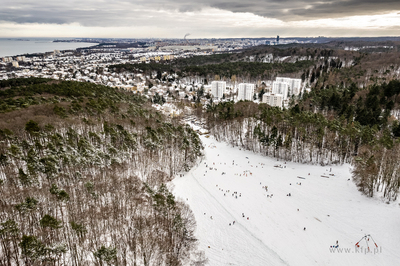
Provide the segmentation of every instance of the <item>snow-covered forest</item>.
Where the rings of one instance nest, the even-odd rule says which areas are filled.
[[[25,92],[46,91],[43,101],[50,103],[25,107],[13,113],[2,114],[3,127],[0,133],[0,254],[0,265],[182,265],[187,263],[196,251],[196,240],[193,234],[196,223],[189,207],[183,202],[176,199],[165,184],[177,173],[191,168],[202,153],[202,146],[198,136],[192,129],[174,120],[170,120],[153,110],[139,97],[101,86],[73,83],[61,83],[53,84],[41,83],[23,88],[19,86],[8,88],[8,93],[15,97],[22,97]],[[88,85],[91,96],[87,97],[83,91]],[[27,121],[17,119],[18,115],[31,118]],[[40,113],[42,108],[46,110],[46,114]],[[64,99],[57,102],[57,97]]]

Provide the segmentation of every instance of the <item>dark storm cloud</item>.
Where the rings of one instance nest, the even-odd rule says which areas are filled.
[[[265,17],[276,18],[286,21],[297,20],[302,20],[324,18],[334,18],[357,15],[371,15],[390,12],[394,10],[400,10],[400,0],[302,0],[298,1],[284,0],[269,0],[265,1],[259,0],[252,0],[244,2],[236,0],[227,2],[215,0],[217,1],[210,1],[210,6],[232,11],[235,12],[248,12]]]
[[[303,20],[322,18],[335,18],[356,15],[372,15],[400,9],[400,0],[302,0],[298,1],[290,0],[251,0],[247,1],[239,0],[228,1],[224,0],[120,0],[113,1],[99,0],[57,0],[49,1],[39,0],[35,1],[19,0],[3,0],[0,10],[0,20],[21,23],[42,23],[59,24],[78,23],[85,26],[117,26],[144,25],[148,23],[170,23],[167,21],[180,17],[168,18],[168,11],[191,12],[211,7],[234,12],[247,12],[266,17],[280,19],[284,21]],[[151,14],[155,11],[167,11],[166,15]]]
[[[336,18],[340,17],[358,15],[372,15],[382,13],[392,12],[394,10],[400,10],[400,1],[386,0],[375,1],[367,0],[355,0],[351,1],[339,1],[316,4],[316,5],[310,4],[313,6],[309,9],[299,8],[291,9],[290,13],[296,17],[324,18],[328,17],[332,18]]]

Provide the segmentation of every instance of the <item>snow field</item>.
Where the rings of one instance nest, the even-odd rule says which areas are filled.
[[[211,137],[207,138],[202,136],[205,156],[201,163],[182,177],[176,177],[173,182],[175,195],[187,201],[194,213],[197,224],[196,236],[199,241],[199,249],[204,250],[210,265],[360,265],[399,265],[400,257],[397,252],[400,242],[400,213],[398,204],[386,204],[377,199],[369,198],[360,194],[352,181],[349,165],[324,167],[279,161],[236,148],[229,147],[226,143],[220,143]],[[360,248],[356,250],[355,245],[365,234],[370,234],[379,247],[374,250],[372,239],[368,243],[371,252],[366,254],[368,242],[360,242]],[[337,240],[340,248],[330,248]]]

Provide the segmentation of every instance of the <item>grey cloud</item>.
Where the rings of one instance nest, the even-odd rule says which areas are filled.
[[[286,21],[306,20],[320,18],[335,18],[353,15],[369,15],[396,10],[400,10],[400,0],[324,0],[275,0],[251,0],[247,1],[239,0],[228,1],[224,0],[205,0],[201,1],[189,0],[117,0],[113,1],[85,0],[80,1],[70,0],[54,0],[50,2],[42,0],[33,1],[21,0],[3,0],[2,7],[0,11],[0,20],[21,23],[41,23],[64,24],[76,22],[86,26],[119,26],[142,25],[149,23],[162,23],[163,27],[179,17],[171,18],[166,14],[161,17],[154,17],[158,14],[152,14],[156,10],[187,12],[197,11],[207,7],[211,7],[234,12],[247,12],[266,17],[280,19]]]
[[[62,24],[67,24],[76,22],[84,26],[123,26],[129,24],[134,20],[139,23],[141,19],[146,18],[146,15],[139,11],[135,11],[135,6],[129,4],[127,9],[124,2],[111,4],[107,3],[100,7],[95,1],[85,1],[84,3],[80,3],[66,0],[67,1],[55,1],[51,4],[38,4],[32,5],[24,3],[16,3],[19,2],[25,2],[23,1],[13,1],[7,4],[5,8],[0,9],[0,20],[21,23],[39,23]]]
[[[382,0],[378,1],[374,0],[335,0],[331,1],[311,0],[292,1],[288,0],[271,0],[267,1],[257,0],[251,0],[245,4],[241,1],[235,0],[230,2],[210,2],[211,6],[236,12],[250,12],[261,16],[280,19],[285,21],[304,20],[322,18],[335,18],[356,15],[371,15],[386,12],[390,12],[394,10],[400,10],[400,1],[396,0]]]
[[[389,12],[395,10],[400,10],[400,0],[314,0],[257,0],[244,1],[238,0],[229,1],[217,0],[205,0],[208,5],[214,7],[235,12],[248,12],[265,17],[276,18],[287,21],[290,20],[299,20],[321,18],[333,18],[355,15],[371,15],[383,12]]]
[[[334,2],[324,3],[313,5],[311,9],[297,8],[290,11],[290,12],[294,17],[325,18],[336,18],[355,15],[372,15],[391,11],[400,9],[400,2],[398,1],[384,0],[379,2],[375,1],[359,1],[354,0],[350,1],[340,1]]]

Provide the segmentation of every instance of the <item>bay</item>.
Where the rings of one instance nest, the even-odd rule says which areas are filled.
[[[25,54],[42,53],[47,52],[51,52],[55,50],[73,50],[78,48],[82,48],[96,45],[96,43],[74,42],[52,42],[56,39],[52,38],[0,38],[0,57],[21,55]],[[68,39],[61,39],[64,40],[70,40]]]

